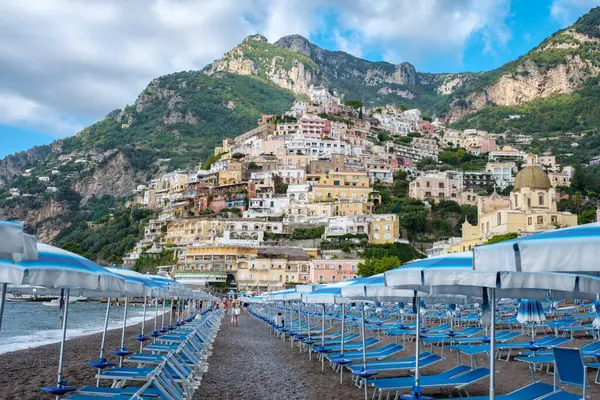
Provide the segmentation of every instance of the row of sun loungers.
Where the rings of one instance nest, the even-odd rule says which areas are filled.
[[[394,359],[405,350],[405,346],[393,342],[393,338],[402,337],[405,341],[416,339],[415,323],[405,320],[406,314],[400,319],[370,320],[365,327],[370,336],[365,339],[366,348],[363,355],[362,338],[352,327],[360,325],[357,319],[347,317],[342,349],[342,334],[339,328],[341,318],[336,313],[327,316],[328,326],[324,337],[320,329],[313,330],[319,333],[308,338],[294,333],[303,329],[285,329],[276,326],[266,317],[262,317],[273,329],[292,342],[300,342],[300,349],[318,353],[320,359],[328,361],[333,369],[339,373],[342,380],[343,371],[349,371],[355,385],[372,391],[373,399],[396,397],[408,393],[415,384],[414,371],[416,367],[416,356]],[[539,326],[562,335],[537,336],[536,341],[518,340],[523,331],[501,330],[496,332],[496,359],[508,361],[516,354],[516,361],[531,363],[533,370],[538,365],[557,365],[557,386],[535,381],[510,393],[495,396],[500,400],[524,400],[529,399],[568,400],[579,399],[583,396],[558,389],[566,386],[572,386],[583,389],[590,385],[582,372],[576,380],[573,370],[596,368],[600,371],[600,363],[594,363],[596,355],[600,356],[600,343],[591,343],[562,358],[554,356],[556,352],[573,350],[561,348],[571,340],[571,333],[591,329],[588,325],[580,325],[589,315],[575,317],[561,312],[562,318]],[[467,395],[471,386],[490,377],[491,371],[477,362],[477,356],[490,354],[489,335],[478,325],[479,315],[462,315],[460,325],[456,324],[458,318],[454,319],[454,325],[443,323],[448,320],[446,313],[430,311],[426,319],[440,324],[434,327],[420,330],[420,340],[427,351],[419,353],[420,387],[425,390],[441,389],[446,392],[447,399]],[[422,375],[429,368],[444,361],[443,348],[458,352],[458,365],[436,374]],[[471,357],[471,365],[461,365],[460,354]],[[513,316],[504,318],[509,328],[514,327]],[[442,347],[442,355],[433,353],[436,346]],[[514,307],[506,306],[504,313],[514,312]],[[578,368],[577,357],[587,360]],[[489,398],[482,396],[469,398],[480,400]]]
[[[99,380],[111,382],[111,386],[85,386],[79,389],[76,394],[69,396],[65,400],[119,400],[130,399],[139,400],[146,399],[150,400],[159,399],[170,400],[191,399],[195,390],[199,385],[203,374],[207,368],[207,359],[211,352],[212,343],[220,325],[223,314],[223,310],[207,311],[200,318],[190,319],[176,329],[156,339],[156,342],[144,347],[142,352],[129,355],[123,362],[134,365],[130,367],[115,367],[98,373]]]

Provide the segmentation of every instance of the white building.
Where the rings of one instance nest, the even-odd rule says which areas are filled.
[[[441,255],[448,254],[449,250],[451,246],[459,244],[463,239],[460,237],[453,237],[440,241],[434,242],[432,247],[426,251],[428,257],[433,257]]]
[[[249,201],[249,209],[243,212],[244,218],[255,218],[264,217],[281,216],[287,213],[290,201],[288,197],[273,197],[269,198],[251,198]]]
[[[337,217],[331,217],[325,229],[325,238],[340,236],[348,234],[368,234],[369,230],[369,222],[366,216],[341,216]]]
[[[373,117],[379,121],[381,127],[392,132],[394,134],[405,136],[412,131],[413,124],[411,122],[403,120],[398,117],[387,115],[378,114],[374,114]]]
[[[387,169],[368,169],[368,174],[371,184],[378,182],[386,184],[393,184],[393,174],[391,170]]]
[[[506,162],[504,163],[489,163],[486,165],[485,172],[491,175],[492,179],[501,190],[505,189],[508,185],[514,185],[514,180],[513,171],[516,171],[516,166],[514,162]]]

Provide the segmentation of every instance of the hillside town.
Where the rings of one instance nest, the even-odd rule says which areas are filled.
[[[176,262],[158,266],[158,270],[192,286],[220,284],[247,291],[270,291],[301,283],[330,283],[357,277],[360,264],[365,261],[361,251],[364,246],[411,245],[397,212],[382,213],[382,189],[392,186],[401,171],[409,181],[407,196],[430,207],[434,203],[449,202],[477,207],[477,223],[462,222],[462,236],[445,238],[416,253],[422,257],[469,250],[496,236],[509,234],[524,235],[546,230],[577,225],[577,215],[556,210],[564,188],[570,186],[573,167],[559,165],[552,154],[530,154],[519,148],[527,138],[511,137],[516,143],[508,144],[506,136],[472,129],[460,131],[447,128],[437,120],[432,121],[418,110],[395,105],[367,109],[353,101],[343,102],[323,87],[314,87],[309,100],[296,101],[285,115],[263,115],[256,128],[237,137],[225,139],[201,168],[165,172],[135,190],[133,203],[142,205],[157,212],[145,228],[144,236],[123,260],[124,266],[131,268],[143,257],[158,257],[166,250],[173,252]],[[478,170],[437,168],[443,163],[437,158],[444,152],[470,155],[486,163]],[[59,161],[84,165],[111,155],[95,154],[90,157],[65,156]],[[52,190],[51,176],[45,178],[48,191]],[[12,196],[23,195],[14,189]]]

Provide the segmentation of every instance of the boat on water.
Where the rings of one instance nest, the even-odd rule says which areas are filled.
[[[44,296],[38,296],[34,294],[24,294],[17,292],[12,293],[6,293],[6,300],[9,302],[44,302],[52,300],[52,297]]]
[[[59,307],[60,305],[60,299],[58,298],[54,298],[53,300],[47,301],[42,302],[42,305],[46,306],[55,307]],[[82,301],[86,301],[87,299],[88,298],[82,296],[78,296],[76,297],[70,297],[69,300],[69,304],[72,304],[76,302]]]

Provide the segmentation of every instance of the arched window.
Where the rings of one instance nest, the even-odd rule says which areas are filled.
[[[545,204],[544,203],[545,194],[541,192],[539,193],[538,194],[539,205],[541,206]]]
[[[497,216],[497,225],[501,225],[502,221],[501,213],[498,213]]]

